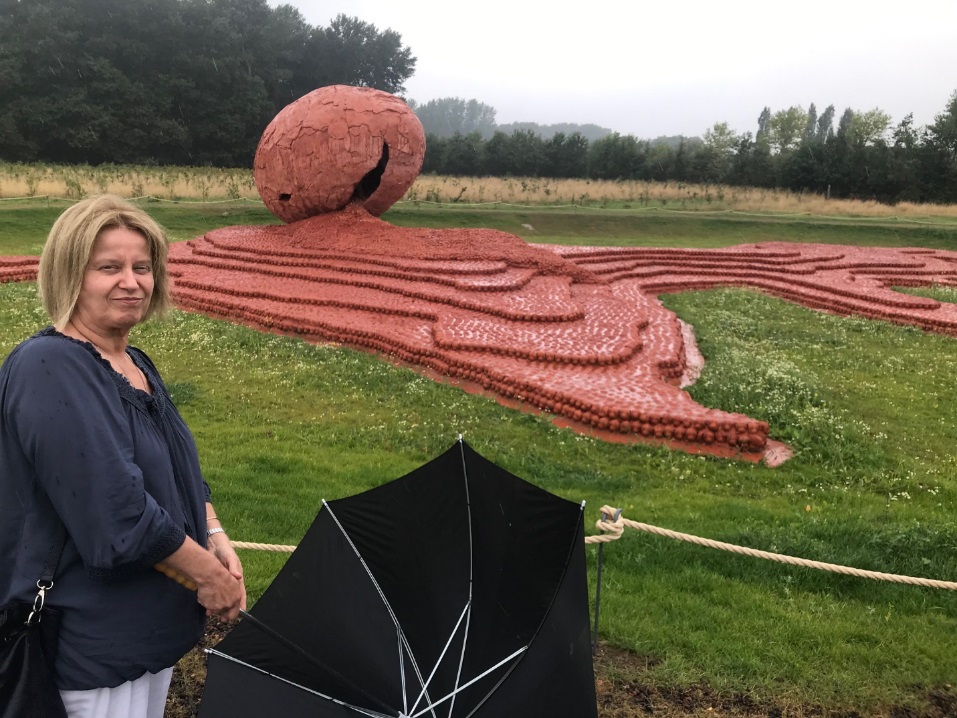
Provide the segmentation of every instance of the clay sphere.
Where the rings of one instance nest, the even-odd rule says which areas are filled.
[[[257,188],[266,206],[283,221],[292,222],[320,214],[339,210],[351,203],[361,204],[371,215],[380,216],[409,189],[420,171],[425,154],[425,137],[421,123],[411,109],[398,97],[375,89],[334,85],[315,90],[283,108],[265,129],[254,157],[254,177]]]

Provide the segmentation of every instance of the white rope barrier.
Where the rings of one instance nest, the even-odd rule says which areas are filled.
[[[239,541],[231,541],[230,542],[233,547],[239,549],[259,550],[263,551],[293,553],[297,547],[293,545],[281,545]]]
[[[620,510],[605,505],[601,510],[604,516],[618,516],[615,520],[598,520],[595,526],[606,534],[586,537],[586,543],[602,543],[619,539],[627,527],[661,536],[711,548],[787,564],[876,580],[948,590],[957,590],[957,582],[920,578],[860,569],[753,549],[673,531],[627,519],[620,515]]]

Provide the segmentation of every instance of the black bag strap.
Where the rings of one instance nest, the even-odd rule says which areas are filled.
[[[27,627],[42,620],[42,612],[45,604],[46,594],[53,586],[53,578],[66,543],[67,533],[65,526],[57,516],[57,531],[52,545],[48,553],[41,576],[37,583],[38,592],[34,600],[32,609],[29,614],[25,623]]]
[[[52,585],[52,580],[54,575],[65,545],[67,536],[66,528],[58,516],[57,519],[57,532],[44,564],[44,568],[39,581]]]

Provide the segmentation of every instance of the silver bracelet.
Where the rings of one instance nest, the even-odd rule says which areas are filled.
[[[208,538],[215,534],[220,533],[225,533],[225,529],[221,527],[214,527],[206,531]]]

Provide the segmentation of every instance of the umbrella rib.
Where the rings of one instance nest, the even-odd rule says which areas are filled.
[[[444,697],[423,708],[422,710],[415,714],[410,718],[416,718],[431,710],[436,706],[452,698],[458,693],[480,680],[490,673],[494,671],[523,653],[527,650],[528,646],[525,646],[517,650],[507,657],[461,686],[458,687]]]
[[[379,595],[393,622],[398,632],[399,637],[406,649],[410,661],[421,686],[426,686],[417,661],[406,636],[387,598],[364,559],[330,505],[323,499],[322,504],[329,513],[357,557]]]
[[[470,615],[471,604],[469,603],[464,608],[433,668],[432,672],[426,682],[419,696],[413,705],[410,713],[414,712],[419,703],[426,694],[427,689],[439,667],[454,638],[463,619],[467,614]]]
[[[455,682],[456,690],[459,685],[461,680],[461,676],[465,655],[470,626],[471,610],[470,610],[467,618],[462,648],[459,660],[459,664]],[[455,702],[455,697],[453,697],[449,710],[449,718],[451,718]]]
[[[253,626],[317,667],[324,671],[329,675],[352,690],[362,694],[369,700],[391,711],[391,707],[376,697],[371,695],[352,681],[311,654],[246,611],[241,609],[240,613],[244,620],[249,622]]]
[[[397,628],[397,644],[402,692],[403,708],[403,714],[409,714],[406,684],[405,665],[403,650],[402,638],[400,633]]]
[[[471,610],[473,591],[474,559],[472,521],[468,471],[467,466],[464,441],[460,433],[459,443],[467,510],[469,545],[469,589],[468,612],[463,640],[455,682],[454,696],[460,683],[470,629]],[[451,718],[454,708],[455,700],[453,696],[449,709],[449,718]]]
[[[352,710],[371,718],[395,718],[390,714],[382,713],[350,704],[299,684],[281,676],[276,675],[261,668],[245,662],[215,649],[207,648],[205,653],[215,655],[283,682],[291,686]]]

